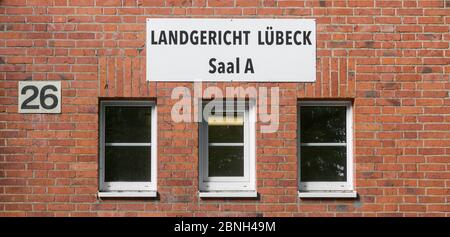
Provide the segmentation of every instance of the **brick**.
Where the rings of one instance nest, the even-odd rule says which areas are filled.
[[[257,7],[261,5],[261,1],[257,0],[236,0],[236,6],[239,7]],[[278,3],[282,6],[284,4],[287,6],[300,6],[296,4],[300,4],[303,5],[301,1],[285,1]]]
[[[139,7],[140,6],[155,7],[156,6],[160,7],[165,5],[165,0],[139,0],[138,3]]]
[[[94,0],[69,0],[69,6],[93,6],[94,4]]]
[[[208,6],[213,7],[230,7],[234,6],[234,1],[232,0],[208,0],[207,2]]]
[[[113,6],[115,7],[120,6],[122,5],[121,0],[96,0],[95,3],[96,6],[106,6],[113,7]]]

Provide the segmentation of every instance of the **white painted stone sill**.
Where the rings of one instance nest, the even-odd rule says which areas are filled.
[[[202,198],[256,198],[258,195],[256,191],[232,191],[230,192],[199,192],[199,196]]]
[[[129,197],[130,198],[134,198],[145,197],[143,198],[157,197],[157,192],[155,191],[106,191],[108,192],[103,191],[102,192],[98,192],[98,197],[101,198],[121,198],[121,197],[125,198]]]
[[[357,192],[355,191],[327,191],[329,192],[321,191],[299,191],[298,194],[299,198],[357,198]]]

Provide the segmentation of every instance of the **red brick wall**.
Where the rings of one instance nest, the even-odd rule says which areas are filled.
[[[442,0],[344,0],[147,0],[1,0],[0,8],[0,216],[202,216],[206,215],[251,216],[450,216],[450,82],[450,52],[449,47],[450,1]],[[198,144],[197,123],[174,124],[170,118],[171,105],[178,102],[170,98],[172,88],[178,85],[192,87],[192,83],[149,83],[145,81],[145,21],[147,17],[222,17],[317,18],[318,71],[316,83],[242,83],[233,85],[279,86],[282,96],[280,102],[280,132],[272,134],[257,133],[257,190],[260,195],[259,200],[203,200],[198,197]],[[98,188],[98,102],[101,97],[152,98],[158,101],[158,191],[161,198],[152,200],[99,200],[96,196]],[[296,102],[304,98],[354,98],[355,128],[355,183],[359,198],[354,200],[322,199],[309,200],[297,198],[296,139]],[[62,113],[58,115],[17,114],[17,92],[18,80],[62,80]],[[228,83],[210,83],[222,87]]]

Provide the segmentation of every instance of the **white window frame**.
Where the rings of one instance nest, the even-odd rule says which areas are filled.
[[[353,191],[354,187],[353,181],[354,177],[353,162],[353,114],[351,101],[300,101],[298,104],[298,140],[297,138],[298,146],[298,184],[300,192],[318,192],[349,191]],[[302,143],[300,134],[301,132],[301,118],[300,120],[301,107],[305,107],[308,106],[346,106],[346,143]],[[301,146],[346,146],[346,172],[347,182],[301,182]],[[325,197],[333,197],[333,195],[321,195]],[[309,197],[308,195],[303,197]],[[314,195],[310,196],[314,198]],[[339,198],[339,195],[335,196]]]
[[[244,146],[244,177],[208,177],[208,148],[210,145],[208,141],[208,126],[207,121],[202,120],[199,125],[199,182],[200,196],[205,197],[218,197],[222,195],[212,195],[206,194],[202,195],[202,192],[223,192],[223,196],[241,196],[232,192],[253,192],[252,195],[243,195],[247,197],[252,197],[256,195],[256,171],[255,156],[256,150],[255,141],[256,137],[255,132],[255,107],[253,101],[246,101],[245,104],[246,104],[245,108],[238,108],[238,112],[244,112],[244,135],[243,144],[220,144],[223,145],[229,145]],[[226,108],[230,103],[235,104],[235,101],[225,101],[226,105],[222,112],[226,115]],[[217,101],[211,101],[207,103],[223,103],[222,99]],[[220,145],[218,144],[213,144],[213,146]]]
[[[128,196],[145,197],[156,196],[157,180],[157,111],[155,102],[151,101],[101,101],[100,116],[100,154],[99,177],[100,188],[99,192],[99,196],[107,197],[114,196],[121,197]],[[105,182],[105,150],[106,146],[151,146],[151,182]],[[105,143],[105,127],[106,123],[105,112],[106,107],[151,107],[151,137],[151,143]],[[134,193],[136,192],[149,192],[150,194]]]

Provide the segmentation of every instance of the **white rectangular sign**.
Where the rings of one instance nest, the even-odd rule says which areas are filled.
[[[176,18],[154,19],[147,19],[146,52],[147,64],[147,81],[244,81],[287,82],[314,82],[316,77],[316,25],[314,19],[182,19]]]
[[[18,88],[18,113],[61,113],[61,81],[20,81]]]

